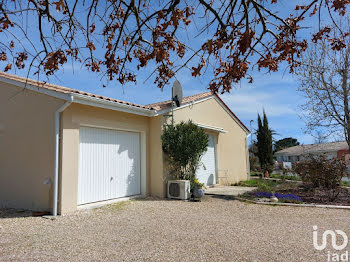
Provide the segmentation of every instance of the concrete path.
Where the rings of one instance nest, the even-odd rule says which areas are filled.
[[[216,185],[216,186],[208,188],[205,190],[205,194],[210,195],[232,196],[236,196],[242,194],[246,192],[252,191],[256,189],[256,187],[248,187],[232,186],[228,186]]]

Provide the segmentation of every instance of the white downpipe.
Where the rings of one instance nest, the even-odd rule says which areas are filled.
[[[58,196],[58,183],[59,163],[59,144],[60,124],[60,113],[64,111],[73,101],[73,97],[71,95],[70,97],[55,113],[55,151],[54,158],[55,156],[54,169],[54,180],[53,187],[54,185],[53,209],[52,216],[57,216]]]
[[[248,175],[248,180],[250,180],[251,167],[250,166],[249,150],[248,138],[253,134],[251,133],[249,133],[246,137],[246,156]]]

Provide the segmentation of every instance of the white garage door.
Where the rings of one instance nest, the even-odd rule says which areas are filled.
[[[78,205],[106,200],[140,194],[140,133],[128,132],[97,128],[83,127],[80,130],[79,172],[78,189]]]
[[[207,185],[211,185],[216,184],[216,161],[215,150],[214,139],[213,135],[209,135],[209,139],[207,151],[204,154],[201,159],[201,165],[197,171],[196,175],[199,181],[199,182],[203,183]]]

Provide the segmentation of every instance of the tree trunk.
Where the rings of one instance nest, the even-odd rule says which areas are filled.
[[[342,81],[342,85],[344,101],[344,124],[345,138],[347,142],[349,150],[350,150],[350,124],[349,105],[349,89],[348,80],[349,60],[349,54],[348,52],[344,59],[344,67],[341,73]]]

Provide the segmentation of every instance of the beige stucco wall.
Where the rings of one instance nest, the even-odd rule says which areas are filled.
[[[61,169],[59,197],[60,201],[59,208],[60,213],[67,213],[77,210],[78,177],[79,159],[79,130],[80,126],[86,126],[112,129],[139,132],[141,136],[141,163],[141,177],[145,178],[144,188],[144,194],[150,194],[150,158],[152,155],[152,163],[159,165],[156,152],[150,152],[150,131],[149,124],[150,118],[111,110],[98,108],[90,106],[72,103],[63,113],[62,120],[61,164]],[[156,133],[154,133],[152,143],[157,143],[155,140]]]
[[[65,101],[3,83],[0,83],[0,207],[6,207],[21,208],[35,210],[50,210],[52,205],[52,185],[45,185],[44,181],[50,178],[53,182],[54,168],[54,118],[55,112]]]
[[[160,197],[165,197],[164,190],[165,180],[163,174],[164,164],[163,160],[162,143],[160,138],[161,136],[163,121],[163,116],[156,116],[149,119],[150,129],[150,135],[149,139],[150,149],[149,154],[150,152],[150,174],[149,172],[150,180],[150,192],[149,190],[150,195]]]
[[[38,210],[52,210],[52,185],[44,185],[44,181],[50,178],[53,182],[54,166],[54,130],[55,112],[65,101],[45,95],[0,83],[0,207],[5,206]],[[79,126],[87,126],[139,132],[141,136],[141,159],[142,193],[155,196],[165,197],[167,176],[163,156],[160,136],[164,119],[162,115],[154,117],[142,116],[84,105],[73,103],[63,112],[61,119],[59,185],[59,214],[67,213],[77,210],[79,152]],[[210,99],[175,111],[175,122],[191,119],[197,123],[219,127],[229,131],[225,134],[213,132],[217,145],[217,154],[218,174],[219,178],[226,173],[229,179],[222,180],[221,183],[234,183],[247,178],[246,135],[242,128],[237,124],[215,99]]]
[[[249,171],[247,156],[246,133],[225,110],[215,98],[211,98],[192,105],[193,106],[178,109],[174,111],[174,118],[175,122],[193,120],[193,122],[209,126],[213,126],[222,128],[228,132],[226,133],[222,133],[207,131],[215,135],[214,136],[216,141],[217,161],[217,169],[218,171],[217,176],[220,184],[230,184],[248,179]]]

